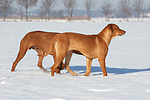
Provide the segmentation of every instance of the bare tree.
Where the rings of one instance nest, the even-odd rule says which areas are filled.
[[[107,16],[107,19],[105,20],[109,21],[109,15],[113,13],[114,11],[112,4],[112,3],[109,2],[111,1],[105,1],[101,7],[102,11],[102,12],[105,16],[105,19]]]
[[[96,1],[94,0],[87,0],[83,3],[85,4],[83,4],[87,11],[88,20],[90,20],[91,10],[95,7]]]
[[[130,6],[127,10],[127,21],[129,21],[129,16],[131,15],[132,9]]]
[[[63,10],[59,10],[58,13],[58,17],[60,18],[64,17],[64,14],[63,16],[64,12]]]
[[[142,9],[144,9],[142,13],[142,14],[143,19],[146,15],[147,16],[148,13],[150,13],[150,5],[148,4],[149,5],[144,5],[144,8]]]
[[[14,1],[12,0],[0,0],[0,4],[1,8],[2,8],[1,13],[4,13],[4,21],[5,21],[7,10],[11,8],[11,3]]]
[[[133,4],[133,8],[136,13],[137,13],[138,17],[138,22],[139,20],[140,14],[141,14],[143,10],[144,0],[134,0]]]
[[[62,2],[67,10],[68,16],[68,21],[72,21],[71,20],[72,15],[77,3],[76,0],[62,0]]]
[[[20,18],[21,16],[21,21],[24,19],[22,18],[23,12],[23,7],[19,5],[18,7]]]
[[[39,12],[39,17],[43,19],[46,15],[46,10],[42,7],[40,7]]]
[[[128,14],[131,9],[129,8],[131,8],[130,5],[130,0],[120,0],[118,6],[119,4],[119,8],[122,13],[123,11],[123,21],[126,15],[128,16],[127,18],[127,20],[129,16],[128,15],[130,14]]]
[[[75,8],[77,5],[77,3],[76,2],[72,2],[72,4],[70,12],[70,22],[72,19],[73,13]]]
[[[150,12],[150,5],[148,5],[147,8],[146,12]]]
[[[38,0],[17,0],[17,4],[20,5],[26,9],[26,21],[28,21],[28,9],[31,7],[36,6],[36,4]]]
[[[54,8],[56,6],[57,2],[57,0],[43,0],[43,7],[45,7],[45,9],[48,14],[48,20],[50,20],[50,16],[52,8]]]
[[[58,11],[54,10],[52,12],[52,17],[55,18],[57,17],[57,12]]]

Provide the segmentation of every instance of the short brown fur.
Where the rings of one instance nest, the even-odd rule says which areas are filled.
[[[14,71],[18,63],[25,55],[28,49],[33,49],[37,51],[38,55],[42,55],[47,52],[48,52],[49,48],[50,48],[49,45],[50,44],[53,37],[59,34],[60,33],[48,32],[38,31],[35,31],[27,33],[21,41],[20,44],[20,49],[18,53],[18,55],[16,59],[13,63],[11,71]],[[50,72],[46,70],[42,65],[42,61],[44,57],[40,56],[39,57],[39,58],[37,66],[45,72]],[[60,69],[61,69],[65,68],[63,66],[64,64],[60,62],[61,65],[56,66],[59,67],[59,66],[63,68],[58,69],[57,67],[55,72],[57,73],[60,73]]]
[[[53,53],[54,55],[54,64],[51,68],[51,76],[54,76],[54,72],[55,72],[57,67],[64,58],[66,57],[65,63],[64,67],[73,75],[78,75],[72,71],[69,67],[69,64],[72,54],[74,50],[77,51],[82,54],[86,57],[86,68],[87,66],[86,73],[83,75],[87,76],[90,74],[91,70],[91,66],[92,60],[97,57],[100,64],[103,74],[103,76],[107,76],[107,73],[105,63],[105,59],[107,55],[108,49],[108,47],[112,39],[117,36],[121,36],[125,34],[125,31],[120,29],[116,24],[108,24],[99,34],[95,35],[86,35],[75,33],[69,32],[57,35],[58,36],[54,37],[50,45],[49,51],[44,56],[48,55],[49,53]]]

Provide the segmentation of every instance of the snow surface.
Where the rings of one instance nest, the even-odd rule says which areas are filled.
[[[70,65],[70,68],[80,76],[73,76],[65,70],[61,71],[61,74],[57,74],[53,77],[50,76],[50,73],[45,73],[37,67],[37,53],[33,50],[28,51],[26,55],[20,62],[17,67],[15,72],[10,72],[13,62],[16,58],[18,52],[20,40],[22,39],[24,35],[30,31],[39,30],[51,31],[62,32],[68,31],[79,32],[86,34],[96,34],[102,30],[108,23],[106,22],[101,23],[99,22],[93,23],[95,22],[0,22],[0,100],[150,100],[150,51],[150,22],[116,22],[121,28],[126,30],[127,32],[124,36],[113,39],[109,47],[109,52],[106,61],[108,76],[103,78],[100,66],[96,58],[92,64],[92,71],[90,75],[86,77],[82,76],[86,72],[85,64],[86,64],[84,56],[73,55]],[[50,69],[53,63],[53,59],[52,56],[46,56],[43,62],[44,67]]]

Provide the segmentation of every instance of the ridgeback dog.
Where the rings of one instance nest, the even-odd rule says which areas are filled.
[[[75,33],[69,32],[60,34],[54,37],[51,43],[50,42],[50,47],[48,52],[44,55],[42,56],[47,56],[50,52],[53,53],[54,53],[54,64],[51,68],[51,76],[54,76],[54,72],[55,72],[57,67],[62,61],[66,56],[65,63],[64,67],[73,75],[78,75],[72,71],[69,67],[69,63],[73,52],[75,51],[79,51],[78,52],[86,57],[86,73],[83,75],[87,76],[90,74],[91,70],[91,66],[92,60],[97,57],[100,64],[103,74],[103,76],[107,76],[107,73],[105,63],[105,59],[107,55],[108,49],[108,47],[112,39],[117,36],[121,36],[125,34],[126,31],[125,31],[121,29],[115,24],[108,24],[99,34],[95,35],[86,35]]]
[[[18,55],[16,59],[13,63],[13,65],[11,71],[14,71],[18,63],[25,55],[28,49],[32,49],[37,50],[35,51],[39,54],[37,55],[42,55],[47,52],[48,52],[49,48],[50,48],[49,45],[50,44],[53,37],[59,34],[60,33],[48,32],[38,31],[35,31],[27,33],[21,41],[20,44],[20,49]],[[39,58],[37,66],[45,72],[50,72],[48,71],[42,66],[42,62],[43,58],[42,56],[39,56]],[[58,73],[60,73],[60,69],[61,70],[65,67],[63,67],[64,65],[61,61],[60,63],[57,67],[55,72]]]

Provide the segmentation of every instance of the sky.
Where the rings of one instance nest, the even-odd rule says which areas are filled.
[[[83,5],[86,0],[77,0],[77,5],[76,10],[85,10],[84,6]],[[57,0],[58,2],[57,6],[53,9],[56,10],[65,9],[65,8],[61,1],[63,0]],[[95,9],[100,9],[100,6],[103,5],[104,1],[108,1],[106,0],[96,0],[96,4],[94,8]],[[39,9],[42,4],[42,0],[38,0],[37,6],[36,7],[32,7],[31,9],[28,10]],[[121,0],[107,0],[113,3],[111,4],[115,5],[114,6],[115,9],[118,5],[118,2]],[[150,0],[145,0],[144,6],[145,5],[147,6],[150,5]],[[132,2],[135,0],[130,0]]]
[[[77,8],[75,9],[85,9],[83,5],[86,0],[77,0]],[[107,1],[107,0],[96,0],[96,4],[95,9],[99,9],[102,4],[103,6],[103,2]],[[64,5],[60,2],[63,0],[58,0],[59,4],[58,2],[58,6],[57,6],[53,9],[64,9]],[[112,3],[116,8],[118,6],[118,2],[121,0],[108,0],[108,1],[113,2]],[[145,5],[150,5],[150,0],[145,0]],[[39,2],[43,1],[41,0],[39,0]],[[130,0],[131,2],[135,0]],[[38,4],[40,5],[41,3]]]

